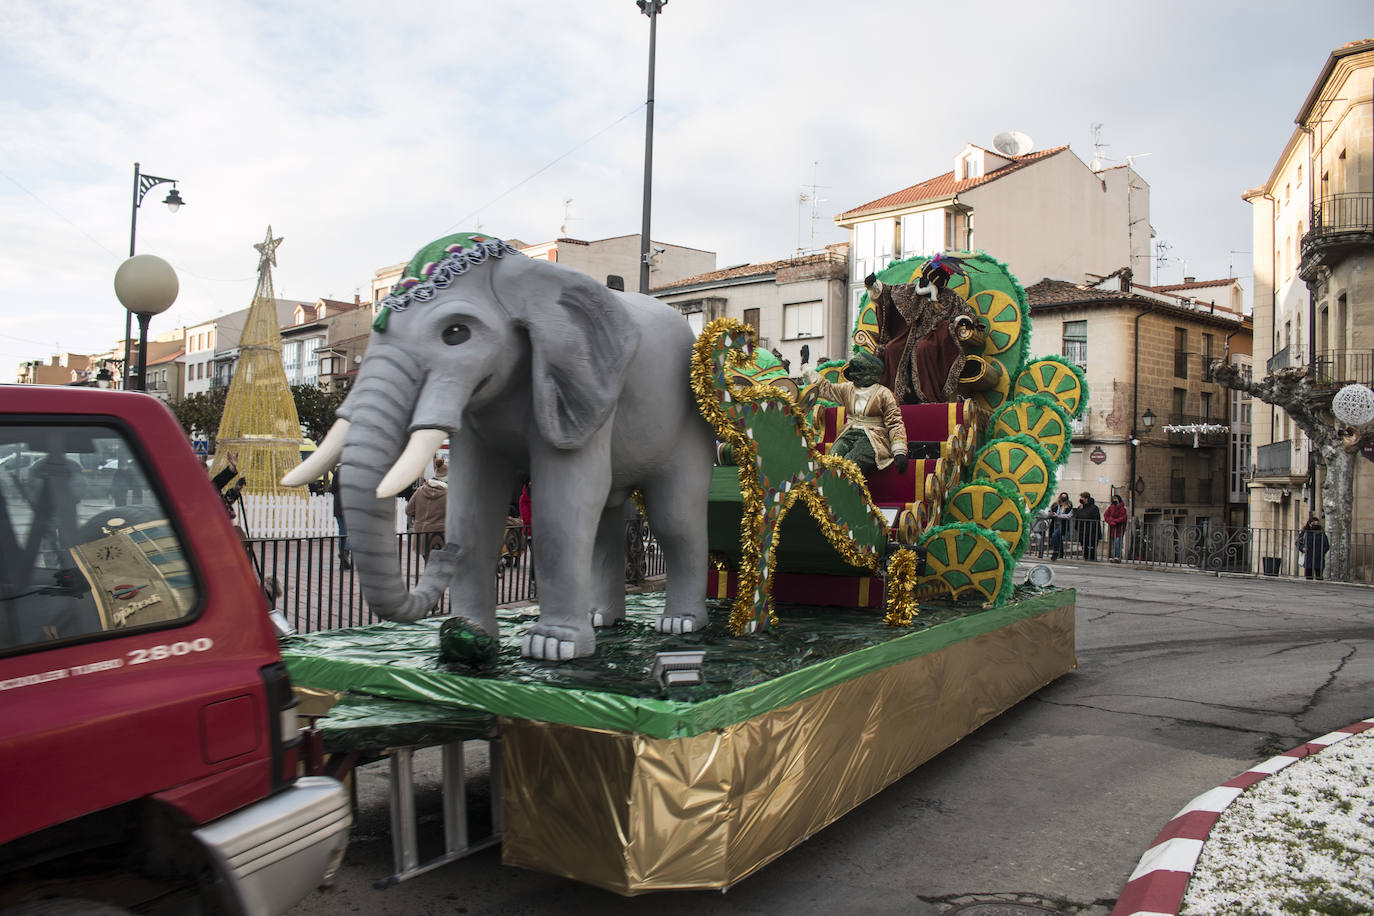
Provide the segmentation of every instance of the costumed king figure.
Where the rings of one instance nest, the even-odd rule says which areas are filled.
[[[957,400],[959,379],[963,371],[966,358],[956,333],[956,319],[963,317],[977,324],[979,315],[963,298],[948,287],[949,280],[955,273],[965,277],[970,266],[954,256],[936,254],[922,267],[919,284],[885,285],[872,273],[865,278],[865,285],[877,312],[879,331],[878,341],[883,367],[881,382],[891,389],[899,404],[947,402]]]
[[[895,464],[899,473],[905,473],[908,460],[906,432],[896,398],[890,389],[879,383],[882,372],[881,359],[861,349],[845,367],[842,374],[848,381],[836,384],[827,381],[809,367],[803,370],[804,379],[813,386],[821,398],[840,404],[846,411],[847,421],[829,450],[829,454],[852,460],[865,474]]]

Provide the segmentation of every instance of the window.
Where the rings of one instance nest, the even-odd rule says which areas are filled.
[[[1174,363],[1174,373],[1175,377],[1184,379],[1188,378],[1187,356],[1187,332],[1185,328],[1175,328]]]
[[[0,654],[46,647],[118,629],[163,625],[189,616],[198,604],[198,590],[176,533],[130,446],[116,430],[97,426],[47,425],[0,425],[0,542],[29,546],[7,559],[7,571],[0,583]]]
[[[798,303],[784,304],[783,311],[783,340],[789,340],[823,336],[823,313],[821,300]]]
[[[1213,396],[1211,392],[1200,392],[1201,404],[1201,417],[1203,422],[1209,422],[1213,419],[1212,410],[1212,400]]]
[[[1175,387],[1172,391],[1172,400],[1171,423],[1178,424],[1182,422],[1186,411],[1186,401],[1187,393],[1186,389]]]
[[[1077,320],[1063,322],[1063,340],[1062,354],[1065,358],[1081,367],[1086,367],[1087,339],[1087,333],[1086,320]]]
[[[855,280],[860,281],[869,274],[883,270],[893,260],[895,221],[891,218],[857,224],[854,228],[854,250]]]
[[[1299,163],[1296,168],[1296,186],[1301,187],[1303,180],[1303,166]]]
[[[1212,376],[1212,363],[1214,359],[1214,335],[1209,333],[1204,333],[1201,335],[1202,341],[1202,377],[1207,380],[1210,380]]]
[[[920,255],[929,255],[947,248],[947,226],[946,213],[943,209],[910,214],[901,218],[901,256],[905,258]]]

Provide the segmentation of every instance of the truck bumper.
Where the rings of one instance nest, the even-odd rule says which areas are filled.
[[[298,778],[291,787],[267,799],[196,830],[194,835],[209,851],[226,883],[233,889],[243,913],[268,916],[284,912],[332,876],[341,862],[352,820],[348,796],[342,785],[334,779],[316,776]]]

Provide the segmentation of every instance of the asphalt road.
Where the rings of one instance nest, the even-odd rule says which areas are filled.
[[[1105,563],[1056,563],[1057,585],[1077,588],[1077,670],[1043,689],[727,892],[672,892],[625,898],[569,880],[500,865],[499,849],[489,849],[387,890],[373,890],[371,880],[391,872],[383,763],[359,771],[360,812],[345,865],[334,889],[315,894],[292,911],[293,916],[324,914],[691,914],[916,914],[952,912],[981,916],[1054,912],[1106,914],[1155,833],[1188,801],[1258,761],[1374,713],[1374,589],[1328,583],[1151,571]],[[419,801],[424,833],[441,836],[437,789],[429,788]],[[469,769],[480,785],[485,765],[476,759]],[[436,774],[436,755],[419,766],[419,772]]]

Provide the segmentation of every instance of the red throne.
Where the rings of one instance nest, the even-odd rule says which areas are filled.
[[[923,445],[941,447],[941,454],[948,454],[948,441],[951,435],[964,420],[965,401],[958,402],[906,405],[900,407],[910,449],[914,454]],[[937,458],[911,459],[904,475],[898,472],[894,464],[868,475],[867,483],[871,496],[880,507],[901,508],[910,503],[919,501],[923,494],[925,476],[935,471]],[[846,419],[844,407],[825,408],[822,447],[826,451],[835,440]]]

